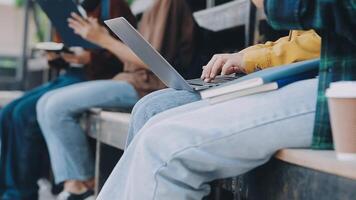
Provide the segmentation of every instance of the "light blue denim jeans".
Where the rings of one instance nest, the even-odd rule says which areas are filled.
[[[83,131],[79,123],[79,118],[82,113],[93,107],[108,108],[132,108],[139,99],[137,92],[131,84],[124,82],[109,80],[103,80],[101,81],[93,81],[77,84],[71,86],[56,90],[45,95],[40,99],[37,105],[37,117],[48,147],[52,167],[56,182],[59,183],[68,180],[87,180],[94,177],[94,159],[89,146],[87,136]]]
[[[168,89],[164,89],[152,93],[142,98],[135,106],[132,112],[132,114],[129,127],[128,136],[126,143],[126,149],[135,136],[139,131],[146,123],[149,119],[158,114],[167,110],[184,105],[190,103],[198,101],[201,99],[199,94],[181,90]]]
[[[157,115],[147,122],[134,138],[104,186],[98,197],[99,200],[109,200],[113,199],[122,200],[199,200],[210,193],[209,182],[216,179],[236,176],[244,173],[267,162],[277,150],[285,148],[306,148],[311,146],[317,94],[317,79],[312,79],[295,83],[276,91],[243,97],[215,105],[210,105],[205,101],[200,101],[169,110]]]

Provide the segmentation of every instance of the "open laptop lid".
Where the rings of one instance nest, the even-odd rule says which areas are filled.
[[[74,32],[68,25],[67,19],[71,16],[70,13],[74,12],[81,15],[77,6],[73,0],[36,0],[42,9],[44,11],[59,34],[64,43],[68,47],[72,47],[76,46],[89,49],[98,49],[102,48],[82,38],[78,35],[74,33]]]
[[[132,50],[150,69],[166,86],[179,90],[196,91],[188,83],[168,62],[168,61],[161,56],[143,37],[126,19],[122,17],[117,18],[105,21],[105,23],[126,45],[132,49]]]

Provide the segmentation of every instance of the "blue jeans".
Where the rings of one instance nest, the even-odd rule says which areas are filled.
[[[115,199],[130,200],[181,200],[185,199],[198,200],[209,194],[210,190],[209,184],[212,180],[236,176],[244,173],[267,162],[277,150],[285,148],[305,148],[310,147],[312,138],[317,94],[317,79],[311,79],[292,84],[273,92],[263,93],[239,98],[211,106],[207,101],[200,101],[172,109],[157,115],[148,121],[136,135],[115,168],[98,196],[99,200]]]
[[[43,85],[28,92],[22,97],[5,106],[0,112],[0,138],[1,143],[0,162],[0,200],[28,200],[37,199],[37,181],[41,176],[43,160],[46,158],[46,147],[37,122],[36,113],[36,103],[41,96],[49,91],[65,86],[83,81],[84,77],[82,71],[78,69],[73,69],[51,82]]]
[[[139,131],[146,123],[149,119],[158,114],[167,110],[200,100],[201,99],[199,94],[181,90],[168,89],[164,89],[152,93],[144,97],[137,103],[133,109],[129,127],[128,136],[126,143],[126,148],[127,148],[135,136]]]
[[[81,127],[79,123],[79,118],[84,112],[93,107],[108,108],[116,108],[131,109],[140,98],[133,86],[129,83],[110,80],[102,81],[93,81],[77,84],[53,91],[48,93],[41,98],[37,105],[37,110],[38,120],[48,147],[52,167],[56,182],[59,183],[68,180],[87,180],[94,177],[94,159],[88,143],[88,139]]]

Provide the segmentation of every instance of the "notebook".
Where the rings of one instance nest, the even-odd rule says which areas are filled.
[[[85,12],[83,8],[77,6],[72,0],[37,0],[37,2],[48,17],[63,41],[64,45],[68,47],[80,47],[88,49],[99,49],[100,47],[84,39],[78,35],[74,33],[74,32],[68,25],[67,19],[70,17],[72,12],[73,12],[85,17]]]

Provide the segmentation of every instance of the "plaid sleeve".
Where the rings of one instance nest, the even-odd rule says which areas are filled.
[[[299,9],[302,2],[301,3],[302,0],[265,0],[264,5],[265,3],[265,12],[268,18],[268,22],[272,25],[271,26],[277,29],[295,30],[299,30],[303,29],[300,23],[300,13],[299,15],[300,10]]]
[[[269,23],[276,29],[318,29],[322,34],[322,49],[319,78],[318,96],[312,147],[315,149],[329,149],[333,147],[328,107],[325,92],[331,82],[343,80],[356,80],[356,31],[355,27],[356,23],[356,0],[265,0],[265,8]]]
[[[271,26],[277,29],[314,29],[328,31],[332,31],[339,35],[344,37],[356,44],[356,29],[354,28],[356,24],[356,0],[265,0],[265,11]]]

